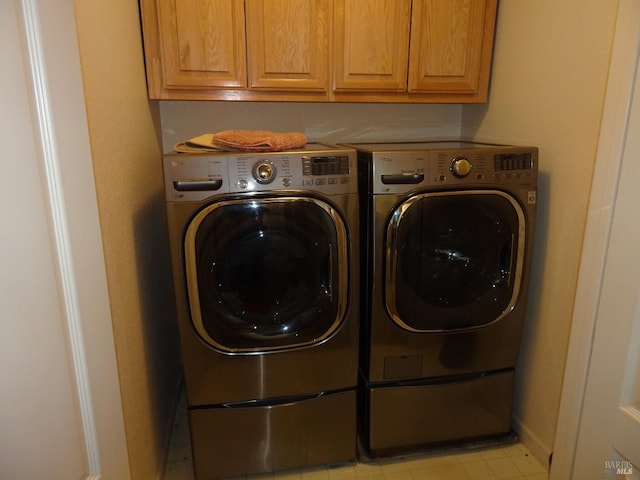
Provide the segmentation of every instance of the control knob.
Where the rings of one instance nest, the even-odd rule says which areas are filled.
[[[275,180],[277,171],[275,166],[271,161],[266,160],[258,162],[254,165],[252,173],[254,178],[258,183],[263,184],[269,184]]]
[[[463,178],[467,176],[470,172],[472,168],[472,165],[467,158],[463,157],[457,157],[452,160],[450,169],[454,176],[459,178]]]

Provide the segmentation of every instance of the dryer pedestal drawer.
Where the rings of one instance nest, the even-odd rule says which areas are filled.
[[[244,475],[353,460],[356,456],[356,389],[337,393],[329,393],[315,398],[255,407],[248,406],[224,408],[191,409],[189,415],[195,476],[196,480],[208,480],[231,477],[240,477]]]
[[[416,449],[431,444],[452,442],[475,438],[505,434],[510,431],[514,373],[510,370],[444,383],[427,382],[392,386],[368,387],[365,392],[368,409],[368,448],[373,455],[383,454]]]

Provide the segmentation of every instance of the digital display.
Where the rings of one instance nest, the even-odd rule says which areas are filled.
[[[528,153],[516,153],[498,154],[494,155],[494,171],[517,170],[528,170],[533,168],[533,162],[532,155],[529,151]]]
[[[323,156],[319,157],[303,158],[303,171],[304,175],[334,175],[349,174],[349,160],[348,156]]]

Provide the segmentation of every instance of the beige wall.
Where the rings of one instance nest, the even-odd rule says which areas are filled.
[[[579,0],[540,0],[534,2],[504,1],[500,4],[490,98],[488,105],[463,107],[463,132],[482,140],[532,144],[540,148],[540,179],[537,233],[535,245],[531,298],[519,364],[514,416],[522,437],[539,457],[547,458],[553,445],[581,247],[605,90],[617,3],[613,0],[593,0],[586,3]]]
[[[103,241],[127,440],[132,479],[155,480],[159,476],[169,432],[180,378],[179,359],[165,223],[158,129],[155,122],[159,117],[156,108],[150,108],[146,92],[137,0],[115,0],[107,2],[75,2],[84,87]]]
[[[310,141],[338,142],[342,141],[407,140],[430,138],[451,138],[460,135],[462,106],[458,105],[368,104],[292,103],[246,102],[190,102],[164,101],[160,105],[164,151],[170,151],[176,143],[202,134],[228,129],[261,129],[275,131],[296,131],[305,133]]]

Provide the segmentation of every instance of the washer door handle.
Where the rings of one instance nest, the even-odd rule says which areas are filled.
[[[415,173],[413,174],[387,175],[381,175],[381,180],[383,184],[417,184],[421,183],[424,179],[424,173]]]
[[[511,239],[504,243],[501,249],[500,254],[499,265],[501,280],[505,281],[507,286],[511,286],[511,277],[512,275],[511,268],[513,261],[513,247],[515,243],[515,235],[511,235]]]
[[[331,243],[327,246],[329,247],[328,258],[328,268],[325,289],[329,296],[332,297],[333,270],[333,265],[334,257],[333,248]]]

